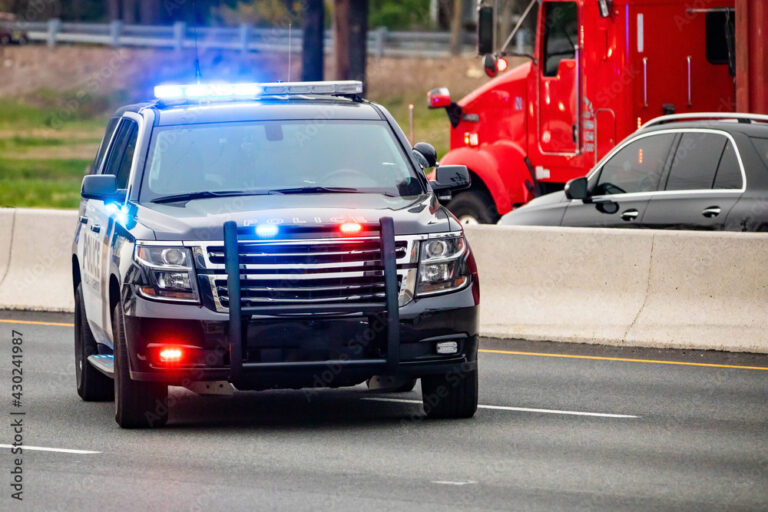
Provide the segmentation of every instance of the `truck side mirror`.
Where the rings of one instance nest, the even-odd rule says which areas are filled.
[[[428,91],[427,96],[427,107],[431,109],[450,107],[452,103],[449,89],[445,87],[440,87]]]
[[[570,180],[566,184],[564,190],[565,196],[569,199],[586,200],[589,196],[588,185],[588,181],[586,177],[581,177]]]
[[[478,55],[494,54],[494,10],[492,6],[488,5],[481,5],[478,9],[477,42],[477,49]]]
[[[116,175],[103,174],[105,175],[88,175],[83,178],[81,189],[81,196],[85,199],[91,199],[105,201],[124,201],[125,191],[117,190]]]
[[[471,184],[469,172],[466,166],[462,165],[444,165],[437,168],[435,175],[436,179],[430,182],[432,189],[437,192],[444,191],[456,191],[468,188]]]
[[[437,163],[437,156],[435,148],[431,144],[424,142],[420,142],[414,145],[413,150],[417,155],[416,157],[421,163],[426,163],[425,167],[429,168],[434,167]],[[419,156],[423,157],[424,161],[422,162]]]

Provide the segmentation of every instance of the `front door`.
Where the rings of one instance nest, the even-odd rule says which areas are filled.
[[[668,163],[670,150],[676,134],[655,134],[640,137],[623,146],[606,161],[597,173],[590,176],[590,197],[588,201],[572,200],[567,209],[562,224],[566,226],[609,227],[641,228],[650,199],[657,190]]]
[[[578,50],[578,11],[576,2],[550,2],[544,4],[543,15],[540,20],[541,45],[540,52],[538,95],[538,137],[542,153],[554,153],[571,154],[576,153],[578,145],[578,83],[579,79]]]

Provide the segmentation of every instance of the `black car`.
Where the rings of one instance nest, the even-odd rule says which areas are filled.
[[[438,197],[469,186],[468,170],[462,166],[439,166],[435,181],[428,181],[419,163],[435,166],[435,150],[425,143],[413,148],[385,108],[362,99],[360,82],[306,82],[266,84],[167,85],[156,88],[158,101],[121,108],[111,121],[92,169],[83,181],[80,220],[71,252],[76,304],[75,354],[78,394],[85,400],[115,400],[116,421],[123,427],[161,426],[168,420],[168,385],[184,386],[200,394],[227,394],[234,390],[353,386],[367,381],[376,390],[410,391],[420,377],[425,411],[429,417],[471,417],[477,408],[477,317],[479,286],[475,262],[458,220],[439,204]]]
[[[768,117],[749,114],[681,114],[661,117],[649,122],[617,146],[585,177],[572,180],[566,184],[565,190],[542,196],[504,216],[498,224],[507,225],[567,226],[746,231],[768,231]]]

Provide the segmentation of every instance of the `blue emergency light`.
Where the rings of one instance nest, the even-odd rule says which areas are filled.
[[[154,88],[155,97],[160,100],[171,101],[222,101],[242,99],[249,99],[266,96],[330,95],[335,96],[354,96],[363,94],[363,84],[359,81],[319,81],[315,82],[284,82],[262,83],[215,83],[171,84],[159,85]]]

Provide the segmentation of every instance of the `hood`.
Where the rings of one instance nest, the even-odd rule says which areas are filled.
[[[324,194],[320,193],[210,198],[165,204],[144,203],[137,207],[136,223],[153,232],[156,240],[171,240],[202,241],[223,239],[223,224],[228,221],[235,221],[239,226],[270,222],[281,225],[326,226],[351,221],[365,223],[378,223],[380,218],[388,216],[394,219],[396,234],[414,234],[443,232],[451,230],[450,216],[431,194],[406,197],[390,197],[380,194]]]
[[[519,209],[533,209],[537,208],[567,201],[564,191],[558,191],[552,193],[546,194],[542,196],[537,197],[530,201]]]

